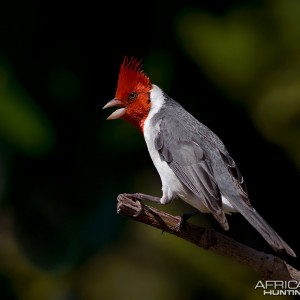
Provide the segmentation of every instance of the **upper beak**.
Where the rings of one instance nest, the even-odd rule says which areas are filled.
[[[119,109],[118,109],[111,114],[107,119],[107,120],[116,119],[122,117],[125,113],[126,109],[127,108],[123,107]],[[110,107],[119,106],[124,106],[124,104],[119,100],[115,98],[114,98],[105,105],[102,109],[105,109]]]

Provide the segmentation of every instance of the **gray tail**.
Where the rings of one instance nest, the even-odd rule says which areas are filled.
[[[294,257],[296,257],[295,253],[291,248],[276,232],[260,215],[255,209],[251,208],[250,207],[249,212],[250,213],[242,214],[257,230],[264,238],[275,251],[284,251],[288,254]]]
[[[236,203],[231,202],[232,204],[246,219],[263,237],[273,249],[278,252],[285,252],[291,256],[296,257],[295,252],[291,248],[276,232],[260,215],[253,207],[249,206],[245,203],[241,203],[239,200],[240,205],[235,205]]]

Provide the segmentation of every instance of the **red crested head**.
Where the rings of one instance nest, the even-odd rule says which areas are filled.
[[[152,85],[147,75],[141,70],[141,62],[135,58],[129,58],[125,57],[121,66],[120,69],[115,98],[106,104],[104,108],[115,106],[120,106],[122,107],[109,116],[108,119],[122,118],[137,126],[142,130],[144,122],[147,116],[151,106],[150,96],[150,92]]]
[[[145,90],[149,91],[151,87],[150,81],[147,75],[142,71],[141,66],[141,60],[137,60],[136,58],[129,58],[125,57],[121,66],[120,69],[117,87],[116,94],[116,98],[121,99],[125,99],[133,91],[145,91]]]

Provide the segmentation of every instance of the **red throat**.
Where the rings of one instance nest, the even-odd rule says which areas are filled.
[[[123,119],[129,122],[140,129],[143,132],[144,123],[149,113],[150,107],[151,109],[151,104],[149,100],[149,96],[148,92],[147,94],[140,94],[136,101],[127,106],[126,112],[122,118]]]
[[[126,112],[122,118],[143,130],[144,121],[148,115],[151,106],[150,97],[150,92],[152,85],[148,77],[142,70],[141,66],[141,62],[135,58],[129,58],[125,57],[121,66],[118,81],[116,93],[116,98],[122,102],[126,108]],[[133,99],[131,99],[133,92],[137,96]]]

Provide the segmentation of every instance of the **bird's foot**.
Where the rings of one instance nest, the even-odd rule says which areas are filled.
[[[150,201],[156,203],[160,203],[161,198],[145,194],[141,193],[134,193],[132,194],[122,194],[118,196],[121,197],[126,197],[135,201],[137,205],[136,210],[137,208],[137,212],[133,215],[133,217],[137,217],[140,213],[142,210],[142,205],[140,201],[146,201],[144,200]]]
[[[119,203],[123,201],[122,200],[126,199],[126,198],[134,201],[133,204],[130,205],[135,212],[135,213],[131,216],[136,217],[140,214],[143,209],[141,202],[137,199],[136,194],[127,194],[123,193],[125,194],[120,194],[118,197],[118,201]]]
[[[160,203],[160,198],[158,197],[153,196],[141,193],[133,193],[135,194],[131,194],[130,196],[135,199],[139,206],[138,209],[137,213],[133,216],[136,217],[140,214],[140,213],[142,210],[142,205],[140,201],[144,201],[147,200],[156,203]]]
[[[137,200],[143,201],[147,200],[145,201],[150,201],[156,203],[160,203],[161,198],[154,196],[149,195],[141,193],[135,193],[130,195]]]
[[[139,215],[143,209],[141,202],[137,200],[136,203],[137,207],[136,208],[136,213],[133,214],[133,218],[134,217],[140,216]]]

